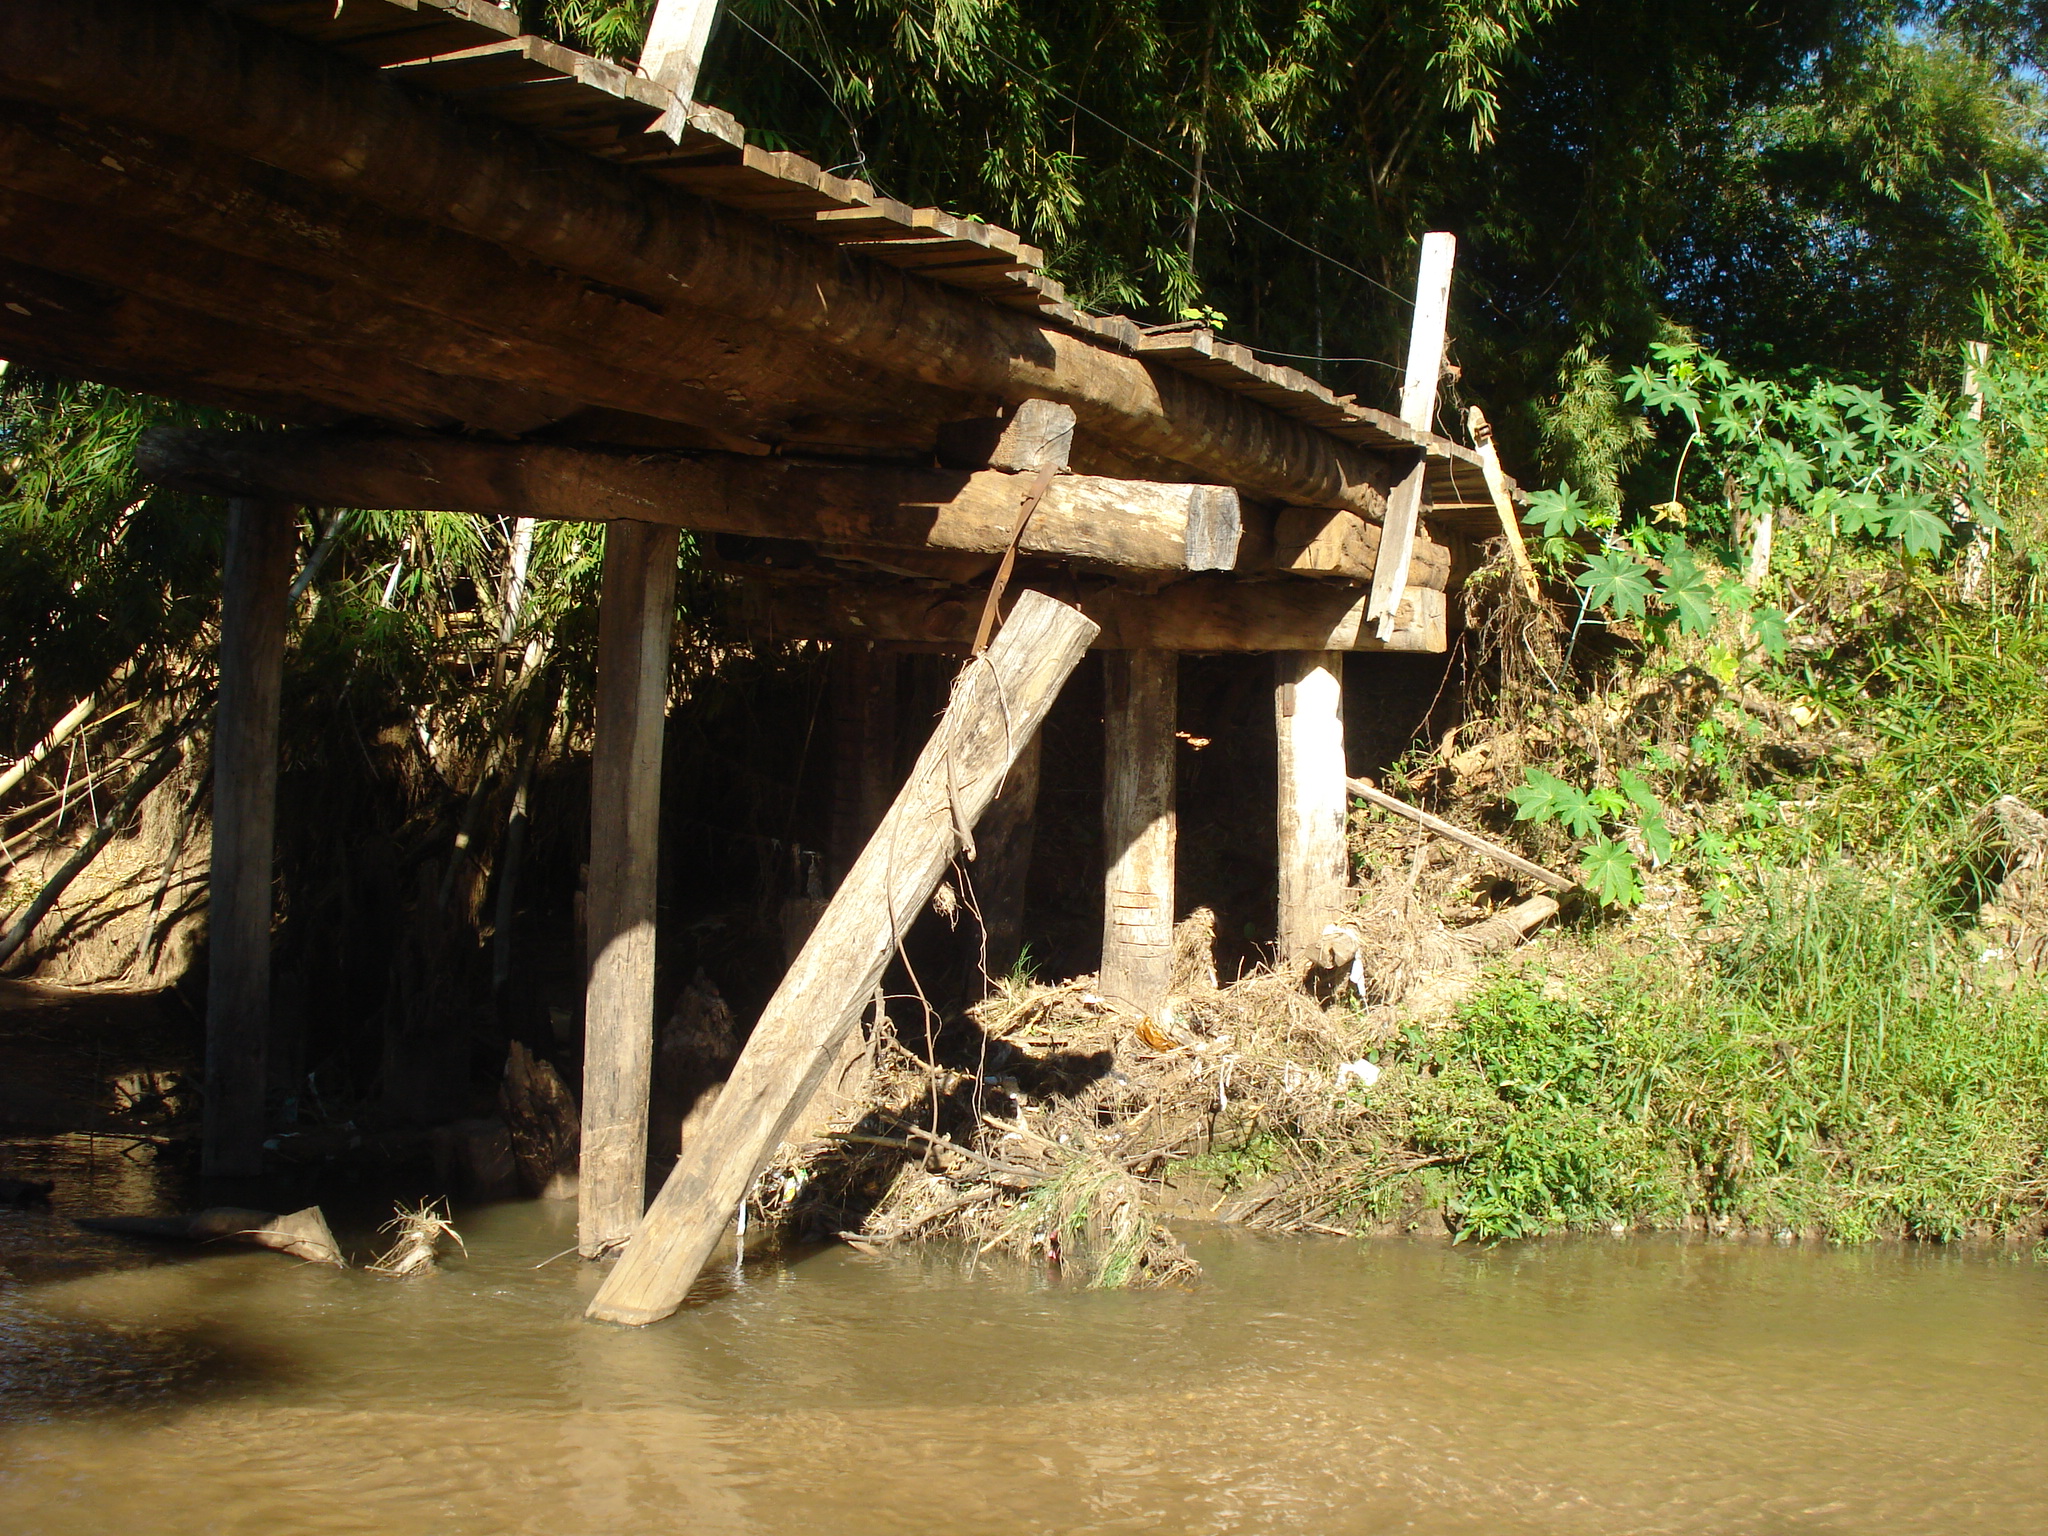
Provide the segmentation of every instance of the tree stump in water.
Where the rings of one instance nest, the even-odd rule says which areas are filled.
[[[547,1200],[575,1199],[578,1192],[577,1168],[580,1143],[580,1113],[574,1096],[551,1063],[535,1056],[516,1040],[511,1043],[500,1092],[500,1104],[520,1182],[528,1194]]]

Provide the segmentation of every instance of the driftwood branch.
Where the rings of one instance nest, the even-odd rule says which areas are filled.
[[[1575,881],[1524,858],[1497,844],[1469,832],[1383,792],[1366,779],[1352,778],[1346,781],[1350,793],[1366,802],[1404,817],[1438,835],[1488,857],[1555,890],[1567,892],[1576,888]]]

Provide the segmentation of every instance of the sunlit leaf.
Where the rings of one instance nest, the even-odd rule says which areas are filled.
[[[1601,839],[1586,850],[1579,863],[1582,886],[1606,907],[1630,908],[1641,900],[1643,893],[1635,858],[1623,843],[1610,839]]]

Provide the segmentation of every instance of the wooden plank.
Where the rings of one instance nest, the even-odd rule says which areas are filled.
[[[223,0],[227,7],[254,20],[377,66],[487,44],[519,33],[517,14],[482,0]]]
[[[675,1312],[768,1155],[810,1097],[880,980],[897,946],[1087,647],[1094,627],[1078,612],[1040,594],[1026,594],[983,659],[963,669],[945,714],[903,788],[759,1019],[723,1092],[586,1312],[594,1319],[637,1326]]]
[[[584,1257],[594,1258],[624,1243],[643,1213],[654,1027],[654,981],[661,766],[679,534],[674,528],[620,520],[608,528],[599,619],[595,740],[592,753],[592,824],[586,916],[587,952],[578,1246]]]
[[[1443,355],[1450,283],[1456,248],[1455,236],[1434,231],[1424,236],[1417,286],[1417,294],[1402,394],[1401,421],[1413,431],[1428,433],[1434,416]],[[1420,458],[1406,473],[1389,499],[1368,614],[1390,630],[1393,610],[1408,581],[1407,573],[1419,519],[1427,468]]]
[[[718,9],[718,0],[658,0],[649,22],[640,57],[641,72],[685,104],[692,99]]]
[[[1099,993],[1132,1005],[1148,1017],[1158,1018],[1165,1006],[1172,965],[1176,850],[1175,777],[1178,657],[1173,651],[1149,650],[1112,651],[1105,655],[1104,915]]]
[[[967,876],[983,930],[982,966],[989,979],[1000,979],[1012,972],[1024,950],[1026,899],[1035,844],[1035,820],[1041,776],[1043,730],[1030,735],[975,832],[976,856]]]
[[[138,463],[159,482],[217,494],[278,493],[285,485],[317,488],[302,498],[321,505],[428,509],[585,520],[630,519],[721,533],[855,545],[1000,553],[1008,547],[1025,486],[1020,476],[996,470],[978,472],[838,464],[707,454],[688,458],[609,454],[546,444],[496,444],[453,438],[400,438],[368,434],[203,432],[171,429],[152,433],[138,451]],[[1243,527],[1238,497],[1231,488],[1061,475],[1053,481],[1024,534],[1022,551],[1124,568],[1166,571],[1230,568]]]
[[[885,813],[897,789],[895,747],[901,652],[865,641],[843,640],[833,644],[829,676],[834,720],[832,802],[830,834],[830,873],[834,886],[844,879]]]
[[[1500,465],[1491,427],[1479,406],[1469,407],[1468,419],[1470,431],[1479,452],[1485,481],[1516,571],[1530,602],[1540,608],[1542,600],[1540,587],[1523,538],[1519,518],[1510,498],[1507,480]]]
[[[1576,888],[1576,881],[1532,862],[1495,843],[1471,833],[1381,791],[1367,779],[1354,778],[1347,781],[1348,792],[1368,803],[1402,816],[1449,840],[1471,849],[1555,890],[1568,891]]]
[[[1346,838],[1346,786],[1342,700],[1342,653],[1333,651],[1287,653],[1276,657],[1275,713],[1278,744],[1278,910],[1276,948],[1282,962],[1292,962],[1317,950],[1324,929],[1346,910],[1350,867]]]
[[[218,689],[213,747],[213,819],[208,916],[209,939],[202,1170],[207,1176],[246,1177],[262,1173],[271,996],[272,875],[281,693],[291,578],[297,543],[295,507],[270,501],[238,498],[231,503],[224,561]]]
[[[1039,577],[1037,585],[1078,600],[1083,612],[1101,628],[1095,647],[1107,650],[1158,649],[1194,653],[1348,650],[1441,653],[1447,646],[1447,601],[1443,592],[1415,587],[1405,596],[1392,637],[1381,641],[1364,618],[1364,590],[1321,581],[1289,580],[1250,582],[1222,575],[1182,579],[1151,593],[1113,585],[1075,592],[1076,583]],[[762,635],[820,639],[848,637],[957,649],[970,645],[985,594],[969,587],[938,591],[923,587],[858,583],[843,579],[828,585],[749,581],[738,597],[748,622]]]
[[[1389,480],[1378,456],[1335,440],[1279,412],[1144,363],[1007,306],[1055,307],[1064,295],[1043,276],[982,299],[718,213],[689,198],[652,195],[643,175],[553,146],[518,140],[493,122],[467,120],[373,72],[326,68],[299,42],[201,6],[163,6],[147,0],[76,0],[73,4],[0,6],[0,92],[171,134],[361,198],[392,214],[450,228],[626,294],[686,332],[705,313],[754,328],[727,365],[782,336],[919,384],[1010,401],[1035,394],[1074,405],[1088,434],[1178,466],[1191,475],[1297,504],[1343,506],[1377,519]]]

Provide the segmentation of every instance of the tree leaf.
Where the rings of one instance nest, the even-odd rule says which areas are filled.
[[[1783,662],[1787,654],[1787,616],[1777,607],[1763,607],[1755,610],[1749,617],[1750,630],[1757,643],[1776,661]]]
[[[1914,555],[1929,555],[1938,551],[1946,541],[1950,531],[1947,523],[1932,511],[1933,497],[1923,494],[1901,497],[1884,510],[1889,537],[1903,541],[1906,551]]]
[[[1589,512],[1588,506],[1568,482],[1554,489],[1534,492],[1529,499],[1529,510],[1524,517],[1524,521],[1540,529],[1545,538],[1574,535],[1584,526]]]
[[[1609,552],[1593,557],[1574,582],[1587,592],[1589,602],[1596,608],[1606,608],[1621,617],[1643,617],[1647,610],[1647,602],[1654,589],[1648,566],[1624,554]]]
[[[1582,886],[1606,907],[1630,908],[1641,900],[1643,893],[1634,856],[1624,844],[1611,839],[1602,839],[1590,847],[1581,858],[1579,868]]]

